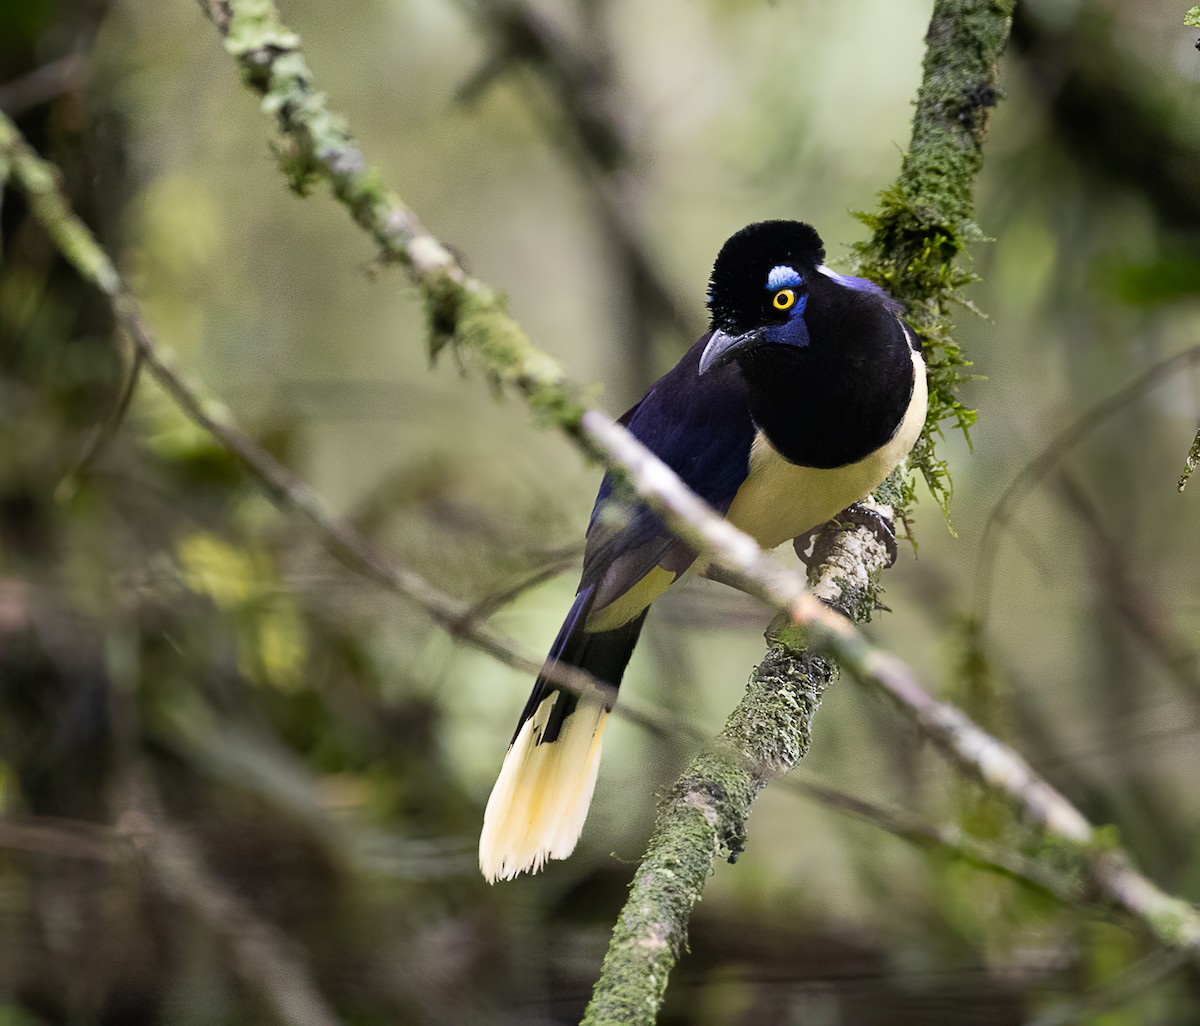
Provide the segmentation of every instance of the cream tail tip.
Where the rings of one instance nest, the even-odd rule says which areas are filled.
[[[512,879],[522,872],[537,872],[551,859],[565,859],[574,851],[587,816],[598,773],[602,736],[608,713],[602,706],[581,700],[564,722],[554,742],[538,742],[559,692],[548,696],[520,729],[507,754],[487,804],[479,851],[480,870],[489,883]]]

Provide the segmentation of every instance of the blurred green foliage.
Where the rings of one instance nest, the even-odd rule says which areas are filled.
[[[105,308],[74,278],[10,190],[0,208],[0,403],[9,442],[0,449],[0,1023],[222,1024],[266,1021],[268,978],[251,975],[192,905],[167,895],[124,841],[102,860],[91,846],[129,813],[132,784],[147,781],[215,879],[284,940],[345,1024],[577,1022],[661,792],[691,749],[684,737],[661,740],[614,721],[594,809],[579,852],[536,878],[488,889],[473,866],[481,809],[530,681],[451,641],[417,612],[332,563],[302,526],[277,514],[237,464],[143,380],[127,420],[68,495],[58,490],[115,401],[126,373]],[[1022,3],[981,179],[971,283],[949,282],[989,317],[957,316],[952,339],[986,381],[964,380],[963,403],[979,411],[973,450],[950,433],[957,540],[942,530],[924,489],[915,514],[922,548],[893,571],[874,637],[1020,749],[1097,822],[1109,822],[1155,881],[1200,900],[1196,736],[1200,726],[1197,496],[1173,488],[1196,425],[1198,379],[1183,375],[1130,407],[1062,460],[1103,522],[1106,544],[1053,477],[1023,504],[989,582],[976,578],[981,531],[1002,488],[1064,423],[1154,364],[1198,342],[1200,59],[1173,3]],[[22,131],[61,168],[73,202],[115,255],[160,337],[282,459],[395,556],[468,603],[487,598],[578,548],[597,477],[562,439],[531,430],[526,410],[442,361],[427,367],[420,302],[331,204],[289,196],[275,166],[254,100],[194,4],[29,2],[0,5],[0,92],[67,53],[82,53],[89,69],[20,112]],[[318,80],[393,185],[482,278],[504,289],[517,319],[581,381],[603,381],[614,413],[673,362],[701,329],[708,264],[729,232],[758,217],[799,216],[822,230],[833,266],[849,270],[860,210],[895,177],[919,77],[928,7],[909,0],[854,5],[585,4],[544,10],[607,74],[600,87],[626,133],[636,235],[693,325],[657,317],[649,334],[626,330],[637,303],[589,174],[580,174],[563,143],[558,92],[523,64],[489,79],[470,104],[457,97],[490,55],[472,9],[434,0],[334,5],[299,0],[287,8]],[[1143,939],[1034,891],[772,788],[756,808],[744,857],[712,878],[662,1016],[665,1023],[1016,1024],[1115,979],[1146,951]],[[824,701],[806,771],[855,793],[1025,849],[1024,831],[939,764],[887,711],[842,683]],[[623,693],[715,730],[762,651],[760,609],[699,581],[657,604]],[[492,620],[532,653],[547,648],[574,586],[571,569],[505,603]],[[1196,970],[1185,969],[1088,1023],[1186,1023],[1200,1015]],[[1138,589],[1154,630],[1133,631],[1113,559]],[[966,620],[982,587],[992,594],[986,620]]]

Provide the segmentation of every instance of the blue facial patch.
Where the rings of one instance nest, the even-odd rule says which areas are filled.
[[[767,281],[766,288],[770,290],[775,290],[785,287],[802,285],[804,281],[803,276],[790,266],[784,265],[777,265],[770,270]]]

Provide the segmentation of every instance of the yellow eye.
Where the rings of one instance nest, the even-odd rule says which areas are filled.
[[[785,311],[791,308],[794,304],[796,300],[796,296],[794,290],[790,288],[785,288],[776,292],[772,300],[774,308],[781,311]]]

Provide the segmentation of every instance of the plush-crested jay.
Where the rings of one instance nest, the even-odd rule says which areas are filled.
[[[769,221],[750,225],[728,239],[714,262],[708,297],[711,327],[620,421],[694,491],[767,550],[816,528],[871,492],[909,452],[923,425],[927,404],[925,365],[914,337],[901,320],[899,304],[869,281],[837,274],[823,266],[824,248],[814,228],[799,222]],[[487,880],[509,879],[572,853],[583,826],[597,777],[602,735],[612,702],[557,687],[543,673],[526,703],[486,809],[480,845],[480,867]],[[651,603],[693,565],[697,553],[675,538],[646,506],[622,503],[606,475],[592,512],[578,593],[546,661],[583,669],[616,692]]]

